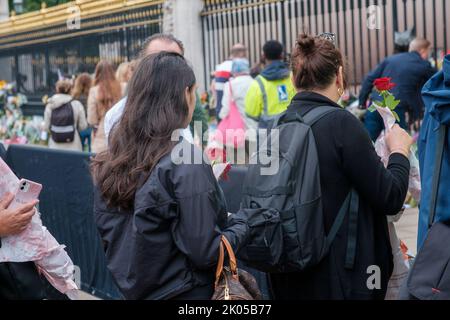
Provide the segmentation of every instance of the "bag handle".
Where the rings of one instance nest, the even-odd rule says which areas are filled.
[[[217,266],[216,273],[215,287],[217,287],[221,277],[223,271],[224,265],[225,250],[226,248],[227,252],[229,258],[229,262],[230,268],[232,275],[235,279],[238,279],[237,262],[236,257],[233,250],[231,245],[225,236],[222,235],[219,250],[219,258]]]
[[[432,190],[431,197],[429,219],[428,228],[430,229],[434,223],[436,212],[438,192],[439,192],[439,184],[442,166],[443,160],[444,151],[445,139],[447,133],[447,129],[448,129],[446,125],[441,125],[439,129],[438,137],[436,147],[436,158],[435,156],[436,161],[433,176]]]

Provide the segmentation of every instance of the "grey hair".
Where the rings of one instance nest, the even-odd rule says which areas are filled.
[[[156,33],[158,34],[154,34],[146,39],[143,44],[141,50],[139,54],[139,58],[141,59],[145,57],[147,55],[146,52],[147,49],[152,42],[156,40],[162,40],[164,41],[176,43],[179,47],[184,56],[184,46],[181,40],[178,39],[171,34],[161,33]]]

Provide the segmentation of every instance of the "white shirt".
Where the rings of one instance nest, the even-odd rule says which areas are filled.
[[[127,96],[121,100],[108,111],[105,116],[104,125],[106,140],[108,142],[109,135],[111,131],[115,124],[119,122],[123,114],[127,100]],[[188,126],[188,128],[182,130],[181,134],[188,142],[193,144],[194,140],[192,134]]]

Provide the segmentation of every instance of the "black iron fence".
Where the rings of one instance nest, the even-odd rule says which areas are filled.
[[[82,19],[80,29],[69,29],[66,23],[30,32],[17,33],[0,37],[0,67],[2,71],[0,79],[16,83],[19,91],[32,97],[50,93],[55,83],[60,76],[68,77],[84,72],[92,73],[100,59],[106,59],[116,64],[133,59],[145,39],[149,36],[161,31],[162,15],[162,1],[150,1],[145,5],[120,12]]]
[[[323,32],[335,32],[338,36],[338,45],[345,54],[349,63],[349,73],[355,89],[364,75],[386,56],[394,52],[394,32],[415,28],[417,36],[428,38],[433,43],[434,51],[433,56],[436,61],[447,51],[450,38],[445,17],[450,16],[450,5],[447,0],[204,0],[204,9],[202,13],[205,65],[206,73],[213,71],[216,65],[226,59],[233,44],[240,41],[248,46],[250,59],[253,64],[259,61],[263,43],[270,39],[277,39],[284,43],[289,54],[298,34],[303,31],[315,34]],[[82,19],[80,29],[69,30],[65,23],[40,28],[35,31],[19,32],[0,37],[0,80],[16,81],[20,91],[30,96],[51,92],[54,84],[60,75],[68,76],[86,71],[92,73],[99,59],[107,59],[117,64],[133,57],[146,37],[161,30],[163,0],[140,1],[138,9],[132,6],[126,10]]]
[[[202,14],[203,20],[204,51],[206,59],[206,72],[214,71],[216,65],[227,58],[232,45],[238,42],[246,44],[249,49],[249,56],[252,63],[258,62],[264,42],[271,39],[277,39],[285,45],[288,55],[293,46],[297,35],[303,31],[313,34],[325,32],[333,32],[337,34],[339,47],[345,54],[348,60],[351,81],[356,89],[366,73],[385,57],[394,52],[394,32],[415,28],[416,35],[431,40],[434,48],[433,57],[436,62],[448,51],[449,36],[446,19],[450,13],[448,0],[205,0],[205,7]]]

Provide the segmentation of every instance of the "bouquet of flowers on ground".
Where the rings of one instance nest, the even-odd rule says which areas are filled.
[[[401,242],[397,236],[394,223],[400,220],[403,211],[397,215],[388,218],[390,239],[394,258],[394,270],[388,285],[386,299],[392,300],[397,298],[401,286],[407,277],[409,270],[409,258],[405,257]],[[390,91],[397,85],[391,82],[392,78],[381,78],[374,81],[374,86],[383,99],[380,101],[374,101],[368,110],[371,112],[378,112],[383,119],[386,130],[392,129],[396,122],[400,120],[398,114],[394,111],[400,102]],[[418,202],[420,201],[421,187],[419,164],[413,149],[409,156],[411,167],[409,182],[409,191]],[[375,148],[377,153],[380,157],[386,167],[389,161],[390,153],[385,140],[385,133],[383,132],[377,140],[375,144]]]
[[[338,103],[340,106],[348,111],[361,121],[364,117],[367,111],[367,109],[360,109],[359,105],[359,101],[357,97],[350,92],[350,90],[346,90],[342,96],[339,100]]]
[[[5,140],[5,143],[10,144],[16,143],[23,144],[27,142],[25,131],[25,120],[21,108],[23,104],[27,103],[27,99],[25,95],[16,92],[14,84],[8,83],[4,81],[0,81],[0,97],[3,103],[3,108],[0,113],[0,138]]]

